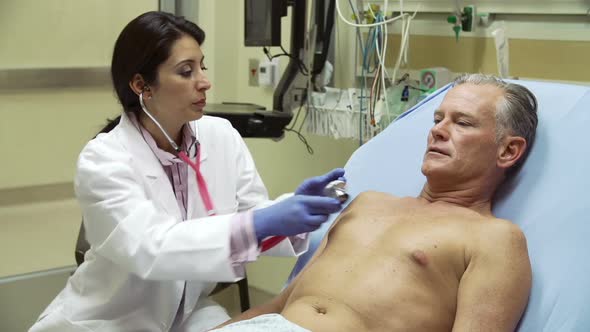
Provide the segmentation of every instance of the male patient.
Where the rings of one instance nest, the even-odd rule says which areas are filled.
[[[491,213],[492,198],[499,185],[523,162],[534,139],[537,122],[537,103],[533,94],[524,87],[480,74],[459,77],[434,114],[434,124],[429,133],[422,168],[427,181],[418,197],[399,197],[377,192],[362,193],[341,213],[310,262],[293,283],[271,302],[248,311],[226,324],[258,316],[252,319],[225,326],[221,331],[422,331],[514,331],[527,303],[531,285],[531,270],[525,238],[521,230],[509,221],[496,218]]]

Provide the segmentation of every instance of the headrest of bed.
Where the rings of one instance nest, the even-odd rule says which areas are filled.
[[[528,81],[513,81],[529,88],[537,97],[539,105],[539,123],[535,142],[529,156],[520,172],[500,189],[493,211],[498,217],[508,219],[520,225],[526,235],[533,269],[533,284],[530,300],[518,331],[590,331],[590,259],[585,255],[590,254],[590,200],[587,192],[590,188],[590,155],[584,132],[590,130],[590,88],[582,86]],[[349,193],[353,199],[361,191],[372,190],[387,192],[397,195],[418,195],[425,181],[420,169],[428,132],[432,125],[434,109],[439,106],[449,87],[444,87],[406,113],[383,132],[355,151],[345,167]],[[291,276],[290,280],[302,269],[329,227],[327,223],[312,234],[311,252],[299,258]]]

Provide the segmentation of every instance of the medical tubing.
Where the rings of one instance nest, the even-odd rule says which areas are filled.
[[[378,64],[376,72],[371,89],[369,113],[370,123],[372,126],[376,126],[375,119],[375,114],[376,104],[381,95],[381,91],[379,83],[382,82],[383,86],[385,86],[385,76],[383,75],[384,71],[384,62],[381,55],[380,49],[384,44],[384,32],[382,26],[378,26],[374,35],[374,40],[375,50],[378,60]],[[370,12],[374,17],[377,22],[382,21],[382,16],[380,13],[374,14],[370,6],[369,5]],[[380,44],[380,39],[381,41],[381,47]]]
[[[178,153],[179,158],[192,167],[195,171],[197,175],[198,186],[200,194],[208,214],[209,216],[214,215],[214,209],[212,201],[206,186],[206,183],[202,174],[200,171],[200,164],[192,162],[183,150],[182,151]],[[287,237],[283,236],[273,236],[267,239],[266,239],[261,242],[261,251],[264,252],[274,247],[279,243]],[[201,151],[197,150],[197,158],[200,158],[200,152]]]
[[[406,18],[402,22],[402,34],[400,40],[400,48],[399,52],[398,57],[394,66],[392,76],[394,80],[397,79],[397,72],[400,68],[401,62],[402,57],[404,57],[404,61],[407,65],[407,53],[409,41],[409,33],[411,21],[414,19],[418,11],[421,7],[420,3],[417,8],[412,15],[406,14]]]
[[[214,208],[211,197],[207,188],[205,180],[200,170],[200,162],[193,163],[184,151],[178,152],[178,157],[193,168],[195,170],[196,174],[199,192],[200,194],[208,214],[209,215],[214,215]],[[200,158],[200,149],[197,149],[197,155],[196,157],[198,161]]]
[[[160,129],[177,153],[177,156],[195,170],[197,179],[198,187],[200,194],[206,209],[208,215],[214,215],[214,209],[213,204],[206,185],[206,181],[200,171],[200,163],[198,162],[200,159],[200,150],[197,145],[197,163],[193,163],[187,155],[186,152],[182,151],[178,146],[170,137],[167,133],[159,123],[147,110],[143,101],[143,92],[139,95],[140,100],[140,104],[143,110],[157,126]]]
[[[189,165],[195,170],[197,177],[198,186],[200,194],[208,214],[210,216],[214,215],[214,209],[212,201],[209,193],[207,189],[205,180],[200,170],[200,163],[195,163],[191,161],[184,151],[178,153],[179,158]],[[272,248],[286,238],[285,236],[273,236],[261,242],[261,251],[263,252],[268,250]],[[200,157],[200,152],[201,151],[197,150],[197,161]]]
[[[182,151],[174,141],[170,137],[164,129],[156,119],[148,112],[146,107],[143,101],[143,90],[139,96],[140,105],[145,114],[154,122],[164,135],[177,153],[178,157],[193,168],[196,172],[198,187],[204,204],[207,211],[208,215],[214,215],[214,209],[212,201],[207,188],[205,180],[203,176],[200,171],[200,163],[198,162],[200,159],[200,150],[197,145],[197,163],[193,163],[190,159],[186,154],[186,152]]]
[[[367,41],[363,50],[363,62],[361,75],[366,79],[366,73],[370,71],[368,60],[368,55],[373,52],[375,33],[376,35],[376,29],[371,27],[368,32]],[[365,99],[364,96],[364,91],[367,86],[366,80],[361,80],[361,87],[359,105],[359,146],[363,145],[363,125],[366,120],[366,116],[363,118],[363,112],[365,109],[363,105]],[[367,106],[370,107],[370,101],[371,100],[367,101]]]
[[[343,15],[340,8],[338,0],[336,0],[336,9],[338,14],[342,21],[351,26],[358,27],[373,27],[394,22],[402,17],[402,15],[399,15],[381,22],[369,24],[356,24],[347,20]]]
[[[374,29],[370,28],[368,33],[367,42],[362,50],[363,60],[361,70],[361,76],[364,78],[361,81],[360,97],[359,102],[359,146],[363,145],[362,144],[362,121],[363,103],[364,91],[366,84],[365,79],[366,81],[366,76],[367,56],[369,44],[371,37],[370,37]]]
[[[168,134],[156,119],[148,112],[143,100],[143,91],[139,94],[139,99],[141,107],[144,112],[157,126],[161,131],[172,146],[173,147],[175,151],[180,152],[180,149],[176,143],[172,140]]]
[[[352,2],[352,0],[348,0],[350,6],[353,13],[354,17],[356,23],[359,24],[359,14],[357,10],[355,8]],[[357,27],[355,28],[356,32],[357,40],[359,49],[363,49],[362,38],[360,32],[360,28]],[[354,52],[355,56],[355,78],[357,73],[356,70],[357,70],[356,66],[357,62],[356,60],[357,52]]]
[[[381,27],[383,33],[382,34],[382,39],[381,64],[381,68],[382,72],[381,75],[382,85],[380,90],[380,94],[385,102],[384,101],[385,106],[385,110],[387,115],[388,123],[390,123],[390,119],[389,116],[390,112],[387,94],[386,79],[394,82],[395,78],[391,79],[388,75],[385,65],[385,59],[387,50],[388,40],[388,28],[386,24]],[[385,18],[381,15],[381,21]],[[387,0],[385,7],[387,10]]]
[[[273,236],[267,239],[266,239],[261,242],[261,252],[264,252],[276,246],[277,245],[287,237],[285,236]]]
[[[208,214],[210,216],[214,215],[214,208],[211,197],[207,188],[205,179],[200,171],[200,162],[196,163],[192,162],[185,152],[180,150],[177,144],[171,139],[163,128],[159,123],[147,110],[143,101],[143,91],[139,96],[141,108],[159,128],[177,152],[178,157],[190,166],[195,170],[197,179],[198,187],[200,194]],[[274,247],[283,240],[286,238],[283,236],[273,236],[261,242],[261,251],[264,252]],[[200,161],[200,150],[197,146],[197,161]]]

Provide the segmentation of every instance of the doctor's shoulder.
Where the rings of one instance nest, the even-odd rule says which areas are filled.
[[[226,119],[220,117],[205,115],[199,119],[191,122],[196,125],[199,131],[221,131],[222,133],[226,133],[234,129],[230,122]]]
[[[78,165],[83,160],[90,158],[93,159],[97,156],[101,158],[113,158],[125,156],[127,153],[123,140],[119,132],[119,127],[116,127],[109,132],[99,134],[88,142],[86,144],[81,151],[78,158]]]
[[[130,165],[132,158],[132,153],[125,147],[119,134],[118,128],[116,128],[108,133],[101,133],[91,140],[84,146],[79,155],[77,160],[76,175],[77,180],[88,176],[92,174],[100,173],[106,175],[108,169],[113,167],[113,165]]]
[[[220,142],[226,140],[233,140],[237,138],[242,139],[237,131],[228,120],[220,117],[205,115],[198,120],[192,122],[194,127],[195,125],[199,139],[203,142],[207,141]]]
[[[132,195],[144,195],[146,184],[150,179],[142,175],[141,163],[134,160],[133,151],[127,149],[117,136],[116,129],[109,133],[98,136],[86,144],[78,158],[74,183],[74,191],[83,211],[91,207],[95,207],[116,197],[124,196],[128,198]]]

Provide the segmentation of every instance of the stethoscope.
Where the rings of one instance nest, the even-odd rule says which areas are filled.
[[[209,192],[207,186],[205,179],[200,170],[200,144],[198,139],[196,143],[196,161],[192,162],[185,151],[182,150],[168,134],[158,121],[148,112],[143,100],[143,90],[139,95],[140,105],[143,111],[156,125],[164,135],[175,151],[177,156],[194,170],[196,174],[196,178],[200,195],[206,210],[208,216],[215,216],[215,211],[214,206]],[[272,248],[286,238],[285,236],[273,236],[266,239],[261,242],[261,251],[263,252]]]

